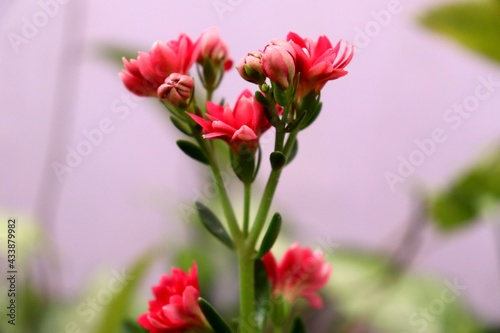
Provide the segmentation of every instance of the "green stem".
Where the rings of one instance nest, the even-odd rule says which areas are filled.
[[[239,267],[240,289],[240,332],[248,333],[252,333],[256,332],[257,327],[255,319],[255,307],[254,309],[255,294],[254,277],[255,263],[253,258],[253,254],[243,250],[238,253]]]
[[[270,174],[269,178],[262,196],[261,202],[253,225],[246,243],[248,249],[252,249],[253,250],[265,224],[268,213],[277,187],[281,173],[284,168],[277,170],[273,170]],[[298,134],[298,130],[297,130],[290,133],[285,146],[283,150],[283,154],[288,157]]]
[[[237,247],[242,247],[241,245],[244,241],[241,231],[238,225],[237,219],[232,206],[227,192],[224,183],[220,170],[216,161],[215,160],[211,150],[206,143],[199,133],[197,135],[195,134],[194,136],[203,151],[204,151],[209,163],[213,178],[219,194],[220,199],[224,214],[225,215],[230,233],[235,242]],[[194,127],[192,130],[195,131]]]
[[[212,100],[213,92],[215,90],[211,89],[207,89],[207,95],[206,97],[207,101],[211,101]]]
[[[245,183],[244,186],[244,207],[243,228],[243,234],[245,238],[248,235],[249,227],[250,214],[251,194],[251,183]]]

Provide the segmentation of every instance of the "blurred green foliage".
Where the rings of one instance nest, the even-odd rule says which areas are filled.
[[[450,184],[448,188],[435,195],[431,200],[430,205],[430,216],[437,222],[439,227],[445,230],[450,230],[465,226],[471,223],[481,216],[486,208],[492,204],[500,202],[500,149],[492,155],[463,172],[457,179]]]
[[[500,62],[500,0],[482,0],[484,1],[455,2],[440,6],[425,13],[420,19],[421,23],[428,28],[451,38],[467,47],[496,62]]]

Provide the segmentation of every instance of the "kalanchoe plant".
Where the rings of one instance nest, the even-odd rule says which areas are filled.
[[[292,332],[305,332],[301,319],[293,318],[291,310],[296,300],[304,297],[313,308],[322,307],[322,300],[317,293],[327,282],[332,268],[324,262],[323,253],[293,244],[279,263],[270,251],[279,233],[282,223],[280,214],[275,213],[266,231],[264,229],[281,173],[297,152],[297,137],[299,132],[311,124],[317,117],[321,109],[320,92],[326,83],[346,75],[345,68],[353,58],[353,46],[340,40],[334,47],[326,36],[319,37],[317,41],[290,32],[286,39],[273,40],[260,51],[247,53],[238,64],[237,71],[243,79],[257,85],[257,91],[243,90],[232,109],[228,104],[216,104],[211,101],[214,92],[233,63],[227,46],[220,38],[218,28],[209,28],[194,42],[184,34],[170,42],[156,42],[148,53],[139,52],[137,59],[123,60],[125,69],[119,74],[125,86],[136,95],[158,98],[171,114],[172,124],[191,139],[176,142],[180,149],[189,156],[209,166],[217,188],[224,215],[223,220],[202,203],[195,203],[202,223],[210,233],[235,253],[238,260],[240,312],[236,327],[231,327],[218,313],[199,293],[196,264],[186,273],[174,267],[171,275],[163,275],[159,285],[153,288],[155,299],[149,302],[149,311],[139,317],[139,322],[145,329],[155,333],[180,332],[263,332],[272,327],[274,332],[282,332],[289,322]],[[244,209],[241,220],[237,219],[219,167],[220,161],[213,146],[213,139],[219,139],[226,143],[235,174],[242,181],[244,190]],[[263,133],[271,127],[275,128],[274,149],[269,158],[271,171],[254,218],[250,216],[252,185],[258,172],[262,154],[259,141]],[[194,95],[195,83],[189,72],[195,64],[200,81],[205,92],[206,102],[201,105]],[[275,304],[275,311],[268,313],[268,304]]]

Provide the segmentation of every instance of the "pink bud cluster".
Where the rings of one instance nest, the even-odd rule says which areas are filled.
[[[255,83],[262,84],[264,80],[254,73],[263,75],[284,89],[298,83],[297,97],[299,101],[313,91],[317,95],[328,81],[337,79],[347,74],[344,69],[352,59],[354,47],[347,42],[339,41],[334,47],[326,36],[319,37],[317,41],[309,38],[303,38],[291,31],[285,40],[280,39],[271,41],[260,53],[253,52],[242,58],[237,68],[239,73],[245,80]]]
[[[209,28],[194,42],[185,34],[181,34],[178,39],[166,42],[160,41],[155,42],[149,52],[139,52],[137,59],[128,60],[123,57],[124,68],[119,75],[126,87],[132,92],[140,96],[153,96],[167,101],[172,104],[177,105],[191,96],[194,85],[192,78],[187,77],[189,70],[195,62],[202,63],[207,59],[216,66],[222,66],[224,70],[228,70],[232,65],[227,46],[221,39],[217,28]]]

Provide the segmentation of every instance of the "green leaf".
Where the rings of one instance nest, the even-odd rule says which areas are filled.
[[[181,140],[176,141],[178,147],[187,155],[192,158],[204,164],[209,164],[208,160],[206,156],[202,150],[196,145],[193,143],[189,141]]]
[[[211,326],[214,332],[221,333],[233,333],[229,326],[219,314],[207,301],[200,297],[198,301],[200,308],[208,322]]]
[[[300,317],[296,317],[294,320],[290,333],[307,333],[307,331],[303,322],[301,318]]]
[[[141,257],[127,270],[127,275],[121,275],[123,287],[119,292],[115,294],[107,306],[103,310],[101,319],[93,333],[99,333],[120,332],[123,323],[123,319],[127,317],[127,313],[131,304],[133,304],[133,299],[134,293],[153,260],[151,254],[148,252]]]
[[[272,219],[263,239],[259,250],[256,257],[258,259],[262,258],[266,253],[270,251],[276,240],[279,234],[281,227],[282,223],[282,219],[280,213],[275,213]]]
[[[291,150],[288,158],[286,162],[286,165],[290,164],[295,158],[298,152],[298,141],[296,138],[295,140]]]
[[[433,9],[425,14],[420,18],[420,22],[428,28],[451,38],[472,50],[497,62],[500,62],[500,1],[496,0],[484,0],[480,1],[451,3]]]
[[[225,245],[231,249],[234,249],[234,244],[231,238],[220,221],[214,213],[207,207],[200,202],[196,202],[196,207],[198,211],[201,221],[203,225],[208,231]]]
[[[192,135],[191,130],[190,130],[188,125],[184,122],[178,118],[174,116],[170,116],[170,119],[174,126],[183,133],[189,136],[191,136]]]
[[[433,219],[442,230],[451,230],[467,226],[477,220],[483,213],[490,203],[500,203],[500,153],[496,153],[481,161],[464,172],[446,188],[429,199],[429,213]]]
[[[262,260],[256,260],[255,263],[254,281],[255,293],[255,316],[257,324],[259,331],[263,331],[267,318],[268,314],[271,309],[271,304],[270,300],[271,296],[271,289],[269,281],[265,267]]]
[[[272,169],[276,171],[280,170],[282,167],[286,165],[286,158],[284,154],[282,152],[278,151],[275,151],[270,154],[270,161]]]

